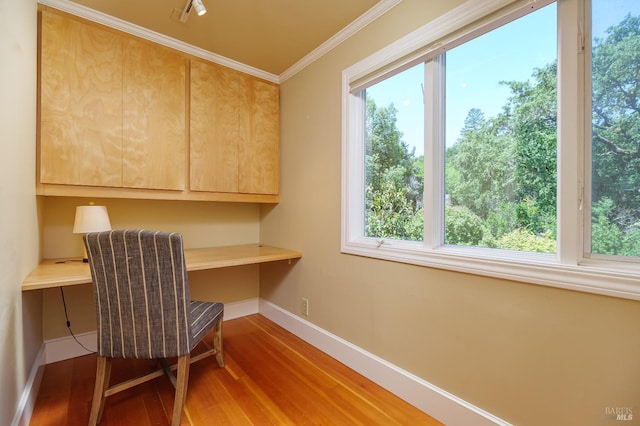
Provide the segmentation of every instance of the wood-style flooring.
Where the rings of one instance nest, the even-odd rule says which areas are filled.
[[[191,365],[187,398],[182,425],[440,425],[437,421],[262,316],[258,314],[224,322],[223,334],[226,368],[219,368],[213,356]],[[36,426],[84,425],[88,422],[94,382],[96,361],[94,354],[46,365],[30,425]],[[166,425],[170,422],[174,389],[165,376],[107,398],[101,425]],[[112,382],[132,377],[153,367],[150,361],[115,360],[113,365]]]

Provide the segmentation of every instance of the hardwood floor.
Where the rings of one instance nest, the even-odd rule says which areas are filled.
[[[437,421],[258,314],[224,322],[224,349],[226,368],[218,368],[214,356],[191,365],[188,393],[182,425],[440,425]],[[94,354],[46,365],[30,425],[86,425],[88,421],[94,383],[96,359]],[[173,402],[173,387],[165,376],[107,398],[101,425],[165,425],[169,423]],[[153,367],[150,361],[115,360],[113,365],[112,382],[132,377]],[[207,336],[206,341],[211,342],[211,336]]]

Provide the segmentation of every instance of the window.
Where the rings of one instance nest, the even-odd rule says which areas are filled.
[[[397,238],[405,240],[422,241],[424,224],[422,204],[424,181],[424,158],[422,153],[424,140],[424,107],[422,85],[424,78],[424,64],[420,63],[411,68],[365,89],[364,94],[366,100],[365,141],[365,236],[376,238]]]
[[[640,16],[638,2],[617,0],[618,1],[592,0],[591,85],[592,134],[591,155],[591,221],[590,232],[587,236],[590,243],[590,254],[596,258],[640,257],[640,98],[640,55],[638,48],[640,41]]]
[[[640,295],[640,103],[640,52],[640,5],[631,0],[563,0],[514,1],[498,10],[495,1],[469,2],[343,72],[343,207],[342,252],[637,299]]]
[[[460,45],[442,54],[445,72],[445,136],[445,204],[444,243],[449,244],[546,253],[556,253],[556,151],[557,129],[556,61],[557,57],[556,5],[552,3]]]

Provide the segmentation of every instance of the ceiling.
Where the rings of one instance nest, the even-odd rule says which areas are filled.
[[[142,27],[271,74],[279,75],[380,2],[382,0],[202,0],[208,11],[204,16],[197,16],[194,9],[184,24],[178,20],[188,0],[75,0],[75,3]]]

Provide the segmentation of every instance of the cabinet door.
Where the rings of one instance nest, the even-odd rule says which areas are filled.
[[[123,187],[180,190],[185,189],[186,173],[186,71],[186,59],[171,50],[134,39],[129,39],[124,42],[123,75]]]
[[[243,137],[239,139],[239,192],[243,193],[266,194],[278,194],[279,188],[279,86],[254,78],[249,78],[250,97],[247,111],[249,122],[249,137]]]
[[[111,32],[49,12],[42,12],[41,18],[40,131],[40,181],[44,183],[109,186],[122,186],[122,38]]]
[[[217,65],[193,60],[191,64],[190,121],[190,189],[197,191],[226,192],[238,193],[238,145],[240,118],[247,101],[247,89],[243,82],[243,75],[236,71]]]

